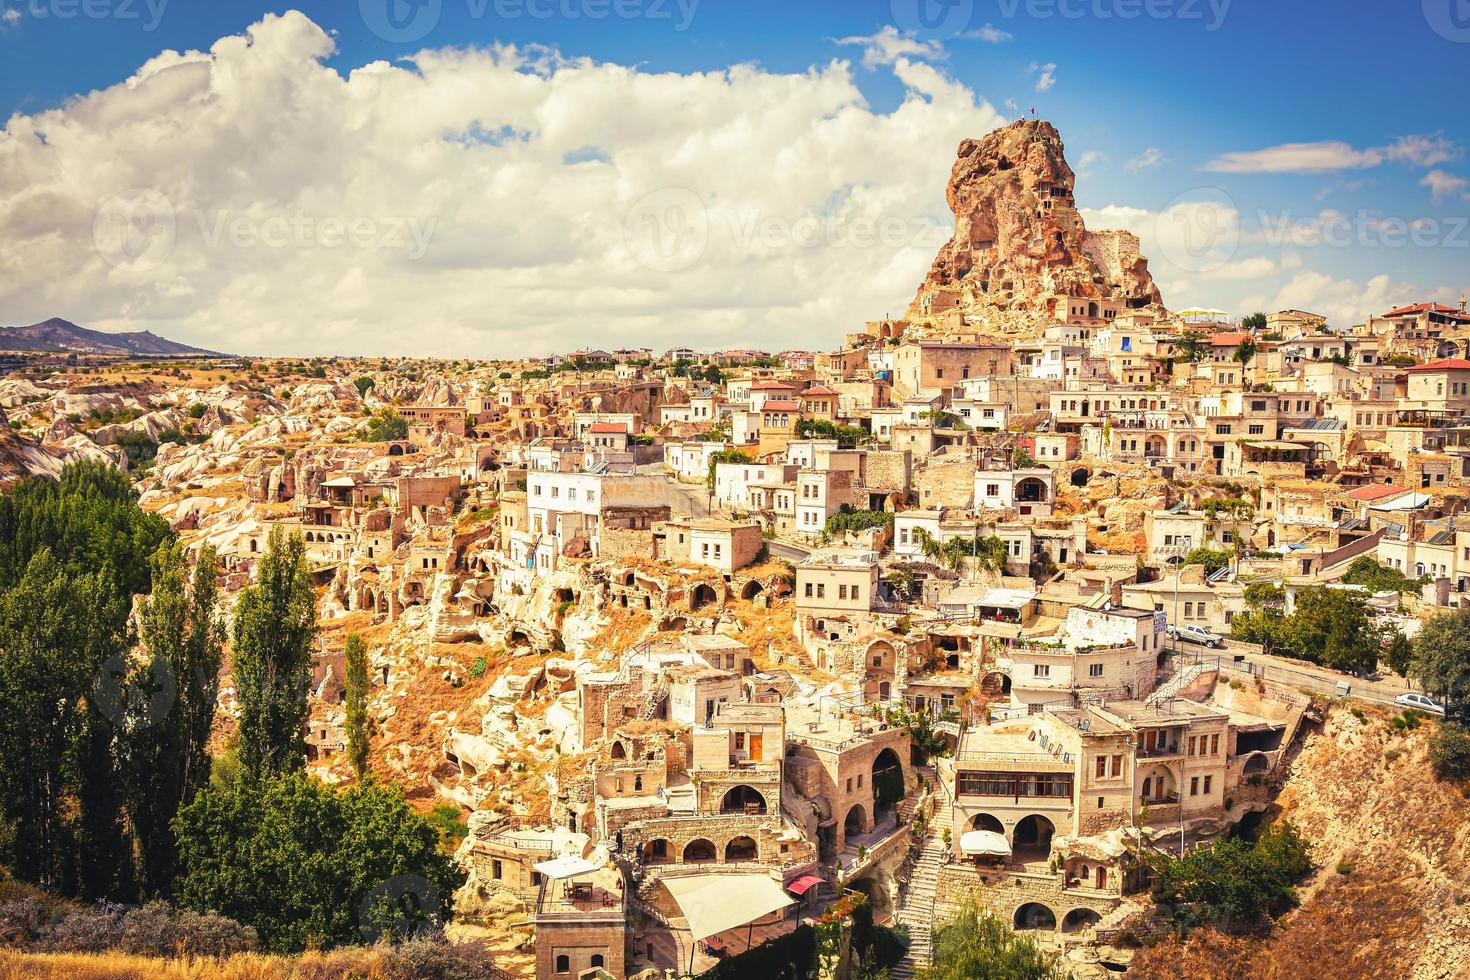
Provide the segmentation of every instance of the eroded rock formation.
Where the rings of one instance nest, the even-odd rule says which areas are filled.
[[[1047,324],[1079,317],[1097,321],[1135,310],[1162,315],[1164,304],[1133,234],[1122,231],[1087,231],[1074,203],[1074,173],[1066,161],[1061,137],[1049,121],[1020,120],[979,139],[962,141],[948,184],[947,199],[956,221],[955,234],[940,250],[906,315],[922,332],[941,333],[951,326],[983,327],[989,332],[1014,336],[1032,335]]]

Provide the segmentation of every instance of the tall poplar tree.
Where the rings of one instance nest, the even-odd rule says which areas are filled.
[[[369,738],[367,727],[366,708],[370,685],[365,646],[360,635],[354,632],[347,637],[345,655],[345,715],[346,739],[348,756],[359,782],[368,776]]]
[[[240,760],[246,771],[256,776],[269,776],[304,769],[305,747],[304,737],[311,675],[311,650],[317,634],[316,602],[301,536],[285,534],[279,527],[272,529],[265,552],[259,564],[257,581],[242,592],[236,611],[232,668],[241,706],[238,739]]]
[[[173,542],[161,546],[153,557],[153,591],[142,607],[140,632],[145,654],[129,676],[126,719],[122,741],[127,776],[128,814],[138,842],[142,889],[147,896],[169,895],[177,869],[177,843],[171,824],[177,812],[191,801],[209,775],[207,746],[218,689],[224,634],[216,606],[217,557],[212,547],[201,550],[190,590],[185,552]]]

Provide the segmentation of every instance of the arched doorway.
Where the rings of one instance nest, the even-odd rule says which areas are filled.
[[[968,825],[969,830],[976,831],[989,831],[1004,835],[1004,828],[1002,822],[996,817],[987,813],[978,813],[971,818]]]
[[[848,812],[844,821],[844,839],[853,837],[866,832],[868,824],[866,811],[861,804],[855,804]]]
[[[730,863],[755,861],[758,856],[758,848],[755,840],[748,836],[737,836],[728,842],[725,849],[725,862]]]
[[[671,859],[671,851],[668,839],[656,838],[647,842],[644,847],[644,859],[646,864],[654,865],[668,863]]]
[[[1091,474],[1086,468],[1079,467],[1074,469],[1070,477],[1070,483],[1075,488],[1080,488],[1084,487],[1090,482]]]
[[[1243,773],[1247,775],[1258,774],[1263,774],[1269,771],[1270,767],[1270,763],[1268,757],[1261,753],[1255,753],[1248,757],[1243,768]]]
[[[1045,502],[1048,496],[1046,484],[1041,480],[1035,477],[1026,477],[1016,484],[1016,501],[1021,502]]]
[[[1020,862],[1046,861],[1050,856],[1051,842],[1055,832],[1054,824],[1047,817],[1034,813],[1022,819],[1016,826],[1013,836],[1013,853]]]
[[[901,763],[896,753],[890,748],[884,748],[874,759],[871,771],[871,783],[874,795],[874,822],[882,822],[887,815],[896,813],[897,806],[905,794],[904,775]]]
[[[700,583],[695,586],[690,595],[690,610],[697,610],[714,604],[718,597],[713,587],[706,583]]]
[[[752,600],[762,593],[763,587],[759,581],[752,579],[745,584],[741,591],[741,598],[748,601]]]
[[[714,863],[717,859],[717,853],[715,845],[710,841],[703,839],[695,839],[687,844],[683,852],[683,863],[689,864]]]
[[[767,813],[767,803],[763,795],[752,787],[742,784],[734,787],[727,791],[721,801],[720,812],[724,814],[742,814],[761,815]]]
[[[1057,925],[1055,913],[1048,907],[1039,903],[1030,902],[1024,904],[1017,908],[1013,918],[1014,928],[1018,930],[1055,930]]]
[[[1068,912],[1062,922],[1061,929],[1062,933],[1077,933],[1093,927],[1102,920],[1100,914],[1090,908],[1080,907]]]

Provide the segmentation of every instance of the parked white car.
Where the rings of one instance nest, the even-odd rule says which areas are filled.
[[[1168,634],[1182,640],[1214,648],[1222,646],[1223,638],[1207,629],[1196,625],[1177,626],[1170,624],[1167,628]]]
[[[1395,704],[1402,707],[1425,711],[1441,715],[1445,714],[1445,708],[1426,695],[1416,692],[1407,692],[1395,697]]]

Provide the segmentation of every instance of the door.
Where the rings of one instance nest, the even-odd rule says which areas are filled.
[[[749,748],[749,759],[753,762],[759,762],[762,758],[763,734],[759,733],[753,733],[748,736]]]
[[[1096,888],[1100,890],[1105,889],[1107,882],[1107,871],[1106,867],[1098,866],[1096,876]]]

